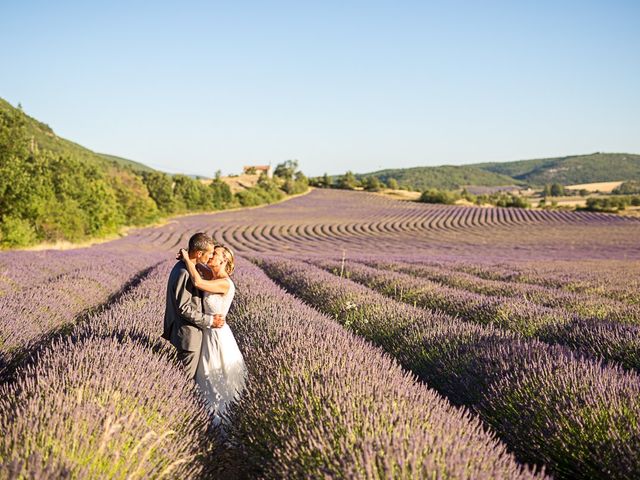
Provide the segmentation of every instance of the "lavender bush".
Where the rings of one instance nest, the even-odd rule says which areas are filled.
[[[53,471],[68,470],[72,478],[102,478],[193,477],[201,472],[202,464],[195,459],[208,450],[205,436],[208,418],[202,403],[198,402],[193,384],[174,362],[134,343],[123,344],[117,341],[98,338],[75,343],[67,341],[55,344],[41,355],[36,366],[27,370],[23,379],[0,392],[0,424],[3,434],[0,444],[0,463],[16,465],[22,459],[28,471],[34,471],[33,454],[37,452],[42,462],[52,462]]]

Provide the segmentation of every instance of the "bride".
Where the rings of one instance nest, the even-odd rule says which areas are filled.
[[[221,422],[221,416],[226,410],[230,402],[238,398],[244,388],[247,374],[245,363],[231,330],[226,321],[221,328],[208,328],[203,330],[203,340],[201,353],[195,379],[203,393],[214,415],[216,425]],[[234,270],[234,254],[227,246],[215,246],[213,255],[207,264],[199,270],[183,248],[180,252],[181,260],[185,263],[194,285],[204,293],[203,301],[204,313],[227,315],[235,294],[235,286],[230,277]]]

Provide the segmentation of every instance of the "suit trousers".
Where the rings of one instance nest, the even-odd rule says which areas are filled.
[[[199,360],[199,356],[197,352],[181,350],[178,350],[177,354],[178,360],[182,363],[190,378],[195,378],[196,373]]]

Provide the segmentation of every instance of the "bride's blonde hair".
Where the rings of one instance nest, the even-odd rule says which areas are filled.
[[[229,247],[222,245],[218,245],[214,248],[216,249],[220,248],[224,250],[224,255],[227,262],[226,267],[225,265],[225,270],[228,275],[232,275],[235,269],[235,257],[233,251]]]

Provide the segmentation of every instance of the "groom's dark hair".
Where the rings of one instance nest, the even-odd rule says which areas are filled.
[[[205,251],[210,247],[215,245],[213,239],[208,235],[204,233],[200,232],[193,235],[189,240],[189,252],[201,251]]]

